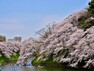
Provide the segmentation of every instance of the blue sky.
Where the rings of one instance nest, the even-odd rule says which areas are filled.
[[[88,4],[89,0],[0,0],[0,33],[1,35],[5,35],[8,38],[12,38],[17,35],[21,36],[25,39],[29,38],[30,37],[36,37],[36,33],[34,32],[36,32],[42,28],[46,26],[44,25],[51,24],[53,22],[59,22],[61,21],[70,14],[75,12],[78,11],[82,10],[84,8],[88,7]]]

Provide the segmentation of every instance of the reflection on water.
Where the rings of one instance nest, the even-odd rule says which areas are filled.
[[[1,67],[1,71],[35,71],[35,67],[33,66],[27,66],[29,67],[24,66],[20,66],[13,64],[9,64],[11,63],[7,64],[6,64]]]
[[[75,69],[77,70],[70,69],[63,67],[41,67],[29,66],[25,67],[27,66],[18,66],[12,63],[7,63],[9,64],[3,64],[5,65],[1,66],[1,70],[0,71],[87,71],[85,70],[79,70]]]

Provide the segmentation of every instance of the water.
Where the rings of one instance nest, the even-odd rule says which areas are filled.
[[[49,66],[45,67],[39,66],[35,67],[37,66],[26,66],[28,67],[24,66],[19,66],[13,63],[6,63],[1,66],[1,70],[0,71],[86,71],[87,70],[79,70],[75,69],[75,70],[74,69],[70,69],[65,67],[53,67]]]

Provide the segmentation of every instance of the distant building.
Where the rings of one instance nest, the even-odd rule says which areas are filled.
[[[13,38],[15,39],[14,40],[21,42],[22,38],[23,37],[17,36]]]
[[[8,39],[8,41],[16,41],[13,39]]]
[[[0,36],[0,42],[6,42],[6,37],[1,35]]]
[[[22,41],[22,37],[18,36],[17,36],[12,39],[8,39],[8,41],[17,41],[21,42]]]

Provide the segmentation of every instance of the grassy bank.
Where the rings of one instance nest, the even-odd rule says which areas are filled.
[[[7,62],[13,61],[17,61],[19,57],[19,52],[16,53],[10,56],[10,58],[8,58],[2,54],[0,57],[0,65],[2,65],[2,63]]]
[[[33,65],[37,65],[38,67],[38,65],[43,66],[61,66],[63,64],[58,63],[53,60],[53,56],[50,55],[48,58],[44,59],[40,58],[40,59],[36,57],[32,62]]]

